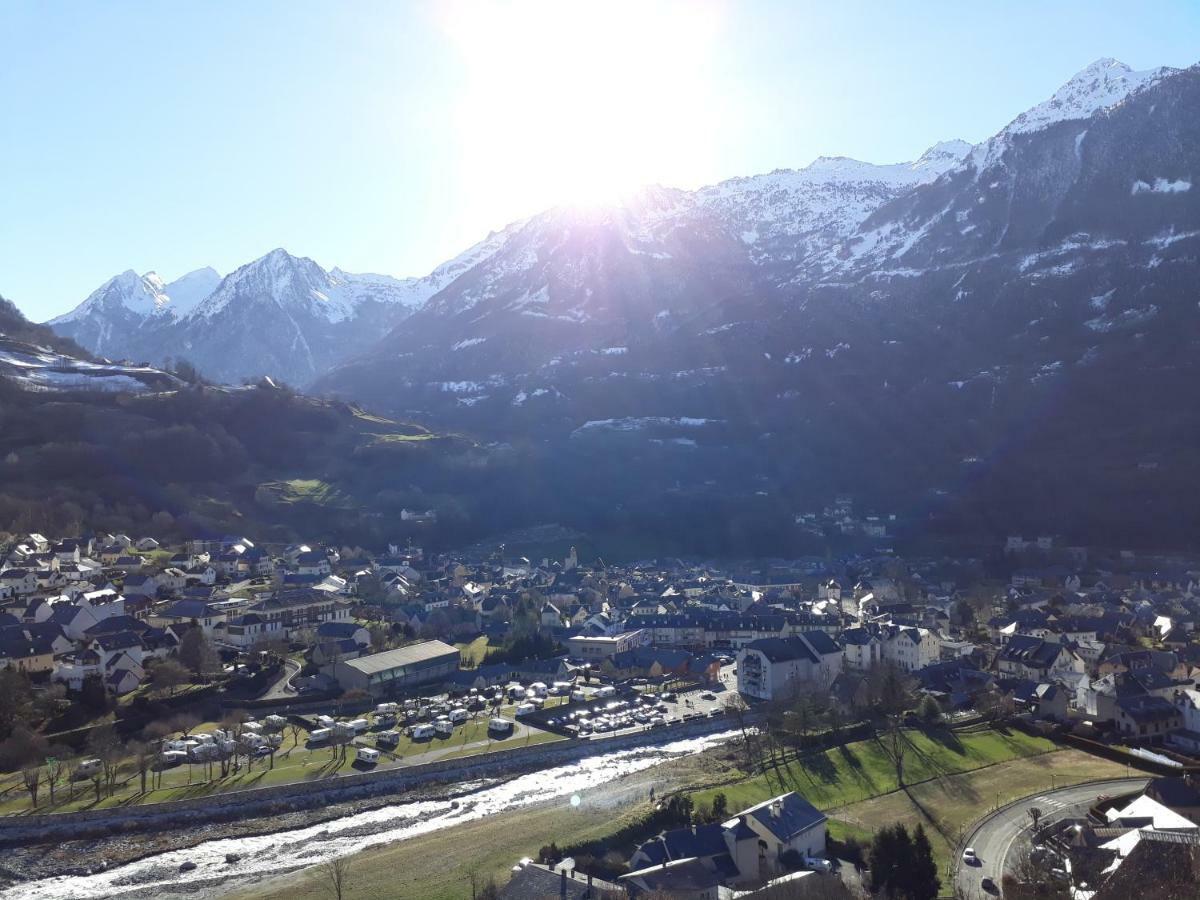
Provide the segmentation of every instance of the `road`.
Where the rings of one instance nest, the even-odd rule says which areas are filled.
[[[284,668],[276,682],[258,699],[269,699],[292,698],[297,697],[291,685],[291,680],[300,670],[300,664],[288,658],[284,663]]]
[[[1046,824],[1067,817],[1086,815],[1087,810],[1101,794],[1116,795],[1142,790],[1149,778],[1138,777],[1075,785],[1027,797],[1003,807],[980,823],[966,843],[974,848],[979,858],[979,865],[963,865],[960,858],[956,864],[955,883],[965,900],[979,900],[996,897],[982,890],[981,883],[984,877],[990,877],[998,887],[1001,883],[1006,859],[1018,842],[1026,840],[1031,823],[1027,810],[1035,806],[1042,810]]]

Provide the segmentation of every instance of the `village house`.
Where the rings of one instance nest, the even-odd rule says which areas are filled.
[[[724,822],[673,829],[641,844],[632,855],[628,864],[631,871],[619,879],[636,895],[660,892],[666,896],[709,897],[727,896],[720,888],[757,886],[790,869],[788,863],[824,857],[826,844],[826,816],[795,792],[789,792],[748,808]]]

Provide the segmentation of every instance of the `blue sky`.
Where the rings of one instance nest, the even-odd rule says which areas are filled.
[[[278,246],[348,270],[418,276],[503,224],[558,202],[589,200],[644,182],[691,187],[736,175],[804,165],[819,155],[848,155],[876,162],[912,159],[941,138],[984,139],[1096,58],[1110,55],[1139,68],[1200,62],[1200,4],[1189,0],[1153,2],[769,2],[762,0],[580,4],[565,2],[314,2],[98,3],[9,0],[0,6],[0,170],[5,173],[0,239],[0,291],[36,320],[64,312],[116,271],[154,269],[168,279],[206,264],[226,272]]]

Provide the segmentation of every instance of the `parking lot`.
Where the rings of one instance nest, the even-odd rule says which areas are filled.
[[[716,717],[725,714],[724,701],[730,692],[721,683],[711,688],[697,688],[681,692],[644,690],[635,685],[611,692],[597,690],[585,701],[574,701],[557,709],[546,711],[531,720],[533,724],[568,736],[595,739],[672,725],[705,717]]]

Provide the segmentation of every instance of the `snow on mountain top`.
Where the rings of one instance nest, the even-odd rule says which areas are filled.
[[[1005,128],[1003,133],[1016,134],[1036,131],[1058,122],[1087,118],[1099,111],[1117,104],[1130,95],[1180,71],[1169,67],[1162,67],[1136,72],[1123,62],[1110,58],[1101,58],[1077,73],[1061,87],[1047,100],[1022,113]]]
[[[109,279],[70,312],[49,321],[51,325],[70,323],[94,316],[110,316],[115,313],[126,314],[142,319],[160,315],[167,315],[178,318],[186,315],[215,288],[220,279],[216,270],[206,267],[190,273],[168,284],[153,270],[140,276],[133,270],[127,270]]]
[[[371,273],[357,274],[338,268],[327,271],[310,258],[294,256],[282,248],[276,249],[239,268],[225,278],[211,294],[196,306],[190,317],[208,319],[233,304],[240,306],[258,303],[272,304],[290,313],[302,311],[333,323],[352,318],[363,303],[372,302],[400,305],[411,308],[421,305],[433,292],[433,288],[419,279],[398,279],[391,276]]]
[[[106,312],[127,311],[139,317],[144,318],[166,309],[170,298],[164,293],[162,281],[151,273],[152,277],[139,276],[135,271],[130,269],[110,278],[71,311],[50,321],[51,325],[73,322],[93,314],[102,314]]]
[[[220,283],[221,275],[211,267],[203,267],[184,275],[164,286],[163,291],[169,299],[169,308],[176,317],[182,317],[191,313]],[[147,278],[153,273],[148,273]]]

